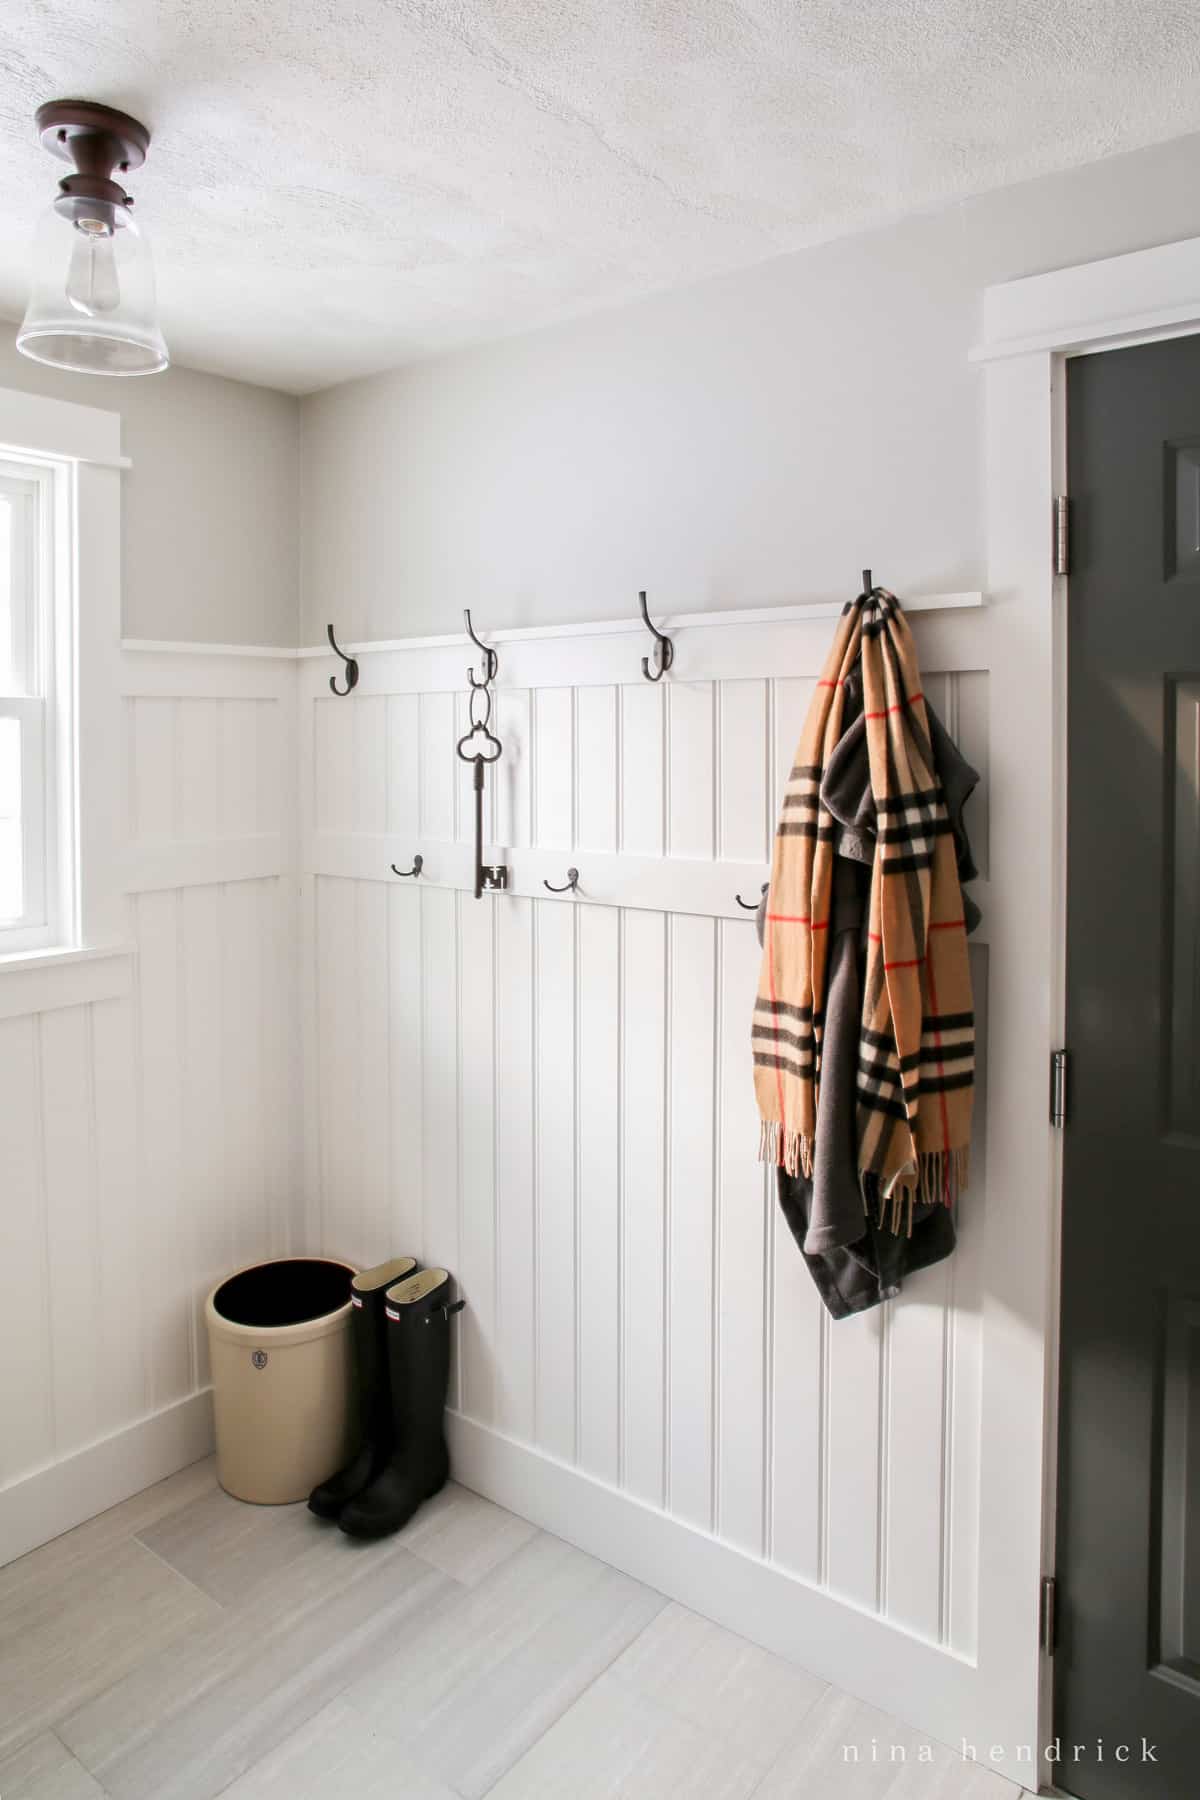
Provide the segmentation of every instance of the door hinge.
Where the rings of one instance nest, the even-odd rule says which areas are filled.
[[[1041,1581],[1040,1598],[1039,1641],[1041,1650],[1048,1656],[1053,1656],[1056,1646],[1056,1579],[1052,1576],[1044,1576]]]
[[[1070,501],[1068,495],[1057,495],[1054,501],[1053,542],[1053,556],[1054,574],[1059,575],[1067,575],[1070,571]]]
[[[1050,1122],[1056,1129],[1062,1129],[1066,1122],[1067,1106],[1067,1086],[1068,1054],[1066,1049],[1057,1049],[1051,1053],[1050,1066]]]

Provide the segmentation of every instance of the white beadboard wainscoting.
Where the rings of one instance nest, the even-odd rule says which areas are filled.
[[[899,1299],[856,1319],[831,1322],[775,1205],[772,1180],[758,1163],[748,1026],[760,959],[752,919],[736,898],[756,899],[768,871],[776,808],[833,624],[781,619],[700,624],[679,635],[672,675],[653,686],[638,671],[646,643],[619,633],[504,634],[493,719],[505,753],[488,778],[485,860],[508,862],[510,891],[473,900],[471,771],[453,755],[466,723],[465,646],[436,643],[366,652],[353,698],[330,696],[327,660],[301,660],[299,709],[307,1243],[369,1262],[407,1251],[455,1270],[465,1299],[452,1387],[455,1451],[470,1484],[943,1736],[988,1713],[978,1691],[982,1436],[982,1259],[988,1222],[987,1109],[989,630],[988,609],[939,612],[914,621],[929,695],[984,779],[968,810],[985,922],[971,949],[980,1031],[979,1124],[955,1257],[910,1279]],[[578,895],[546,893],[571,864],[580,871]],[[394,876],[417,852],[425,859],[420,879]]]
[[[1036,1606],[1035,1491],[1013,1498],[995,1472],[1040,1425],[1013,1412],[1006,1392],[1027,1328],[1013,1304],[1021,1258],[1006,1219],[1016,1169],[1002,1125],[1030,1100],[1008,985],[989,986],[989,949],[1014,915],[1014,809],[989,817],[989,760],[1004,759],[1010,783],[1030,773],[992,728],[998,695],[1019,697],[1019,670],[1000,656],[992,607],[962,596],[914,621],[929,695],[985,779],[969,808],[985,922],[971,950],[981,1028],[978,1129],[957,1254],[864,1318],[829,1321],[759,1165],[747,1031],[759,960],[748,900],[768,874],[775,811],[833,620],[791,611],[676,621],[676,664],[661,685],[641,679],[644,634],[610,626],[501,634],[495,720],[505,754],[487,782],[487,860],[508,862],[510,891],[473,901],[470,772],[453,754],[466,722],[467,644],[457,639],[361,648],[361,682],[349,698],[329,694],[329,656],[210,647],[126,646],[121,662],[127,760],[121,871],[129,931],[125,954],[8,974],[0,991],[0,1133],[6,1178],[0,1357],[24,1377],[0,1487],[0,1535],[10,1556],[190,1460],[212,1441],[201,1301],[222,1271],[261,1254],[327,1251],[365,1263],[407,1251],[455,1271],[468,1306],[457,1322],[451,1426],[459,1473],[477,1489],[939,1737],[1022,1738],[1029,1657],[1004,1674]],[[571,865],[580,871],[578,894],[549,895]]]
[[[127,803],[119,857],[129,940],[119,953],[6,971],[0,981],[0,1367],[6,1371],[5,1429],[0,1442],[0,1560],[6,1560],[205,1453],[212,1441],[202,1300],[211,1283],[234,1264],[290,1248],[298,1179],[294,1042],[294,664],[287,659],[127,654],[121,658]]]

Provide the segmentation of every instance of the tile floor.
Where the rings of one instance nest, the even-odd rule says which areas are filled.
[[[463,1489],[451,1485],[397,1538],[359,1546],[299,1508],[251,1508],[225,1497],[205,1461],[0,1570],[0,1798],[9,1800],[379,1800],[608,1800],[1019,1800],[1017,1789],[591,1557]]]

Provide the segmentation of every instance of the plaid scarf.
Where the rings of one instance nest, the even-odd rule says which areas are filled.
[[[974,1022],[962,900],[952,830],[934,763],[913,638],[898,602],[887,590],[875,589],[848,604],[809,709],[778,825],[766,916],[763,962],[752,1033],[763,1159],[811,1176],[820,1080],[833,865],[837,826],[819,797],[826,766],[844,731],[845,684],[860,657],[872,796],[877,816],[857,1084],[856,1134],[858,1165],[864,1195],[877,1190],[881,1222],[890,1207],[891,1228],[898,1232],[915,1201],[952,1203],[966,1183],[974,1074]]]

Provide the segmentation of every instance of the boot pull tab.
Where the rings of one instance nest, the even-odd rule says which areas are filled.
[[[448,1319],[465,1308],[465,1302],[462,1298],[457,1301],[434,1308],[427,1312],[424,1319],[424,1324],[427,1325],[439,1316]]]

